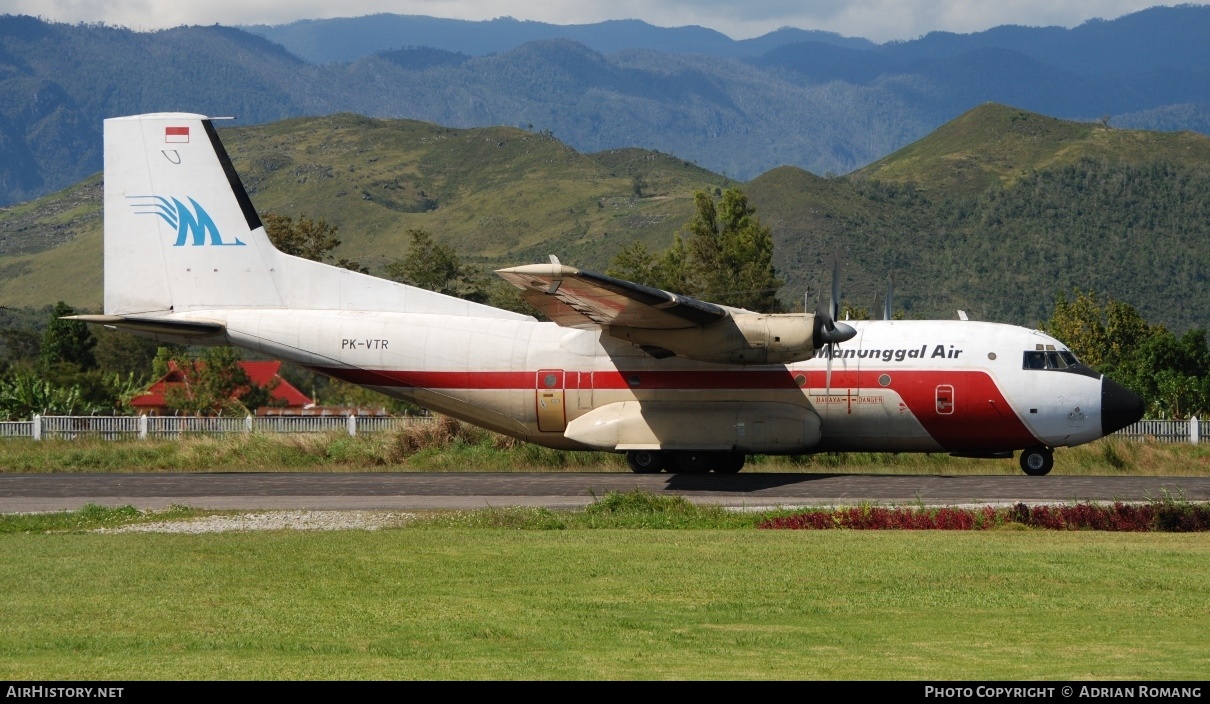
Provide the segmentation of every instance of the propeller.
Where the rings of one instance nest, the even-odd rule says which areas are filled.
[[[821,297],[822,291],[817,291],[817,297],[814,335],[815,339],[827,345],[826,394],[830,394],[830,379],[835,346],[854,337],[857,333],[855,328],[837,320],[839,314],[840,282],[841,267],[838,250],[835,256],[829,305],[825,309]]]

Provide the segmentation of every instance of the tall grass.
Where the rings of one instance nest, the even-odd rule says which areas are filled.
[[[95,530],[151,521],[177,520],[203,515],[208,512],[181,506],[174,506],[162,511],[141,511],[132,506],[108,507],[88,503],[79,510],[39,513],[0,514],[0,534],[71,532]]]
[[[558,451],[508,438],[446,417],[434,423],[414,425],[394,431],[349,436],[343,433],[190,435],[178,438],[104,440],[99,438],[49,439],[38,442],[24,438],[0,439],[0,473],[205,471],[629,471],[622,456],[607,453]]]
[[[343,434],[234,434],[222,436],[191,435],[175,439],[122,440],[110,441],[92,438],[32,440],[23,438],[0,439],[0,472],[14,472],[287,471],[406,471],[429,472],[460,471],[570,471],[629,472],[621,454],[553,450],[486,431],[445,417],[434,423],[353,437]],[[1061,448],[1056,452],[1054,475],[1125,475],[1210,476],[1210,444],[1138,442],[1109,438],[1075,448]],[[1021,471],[1015,461],[955,458],[942,453],[929,454],[861,453],[826,453],[789,457],[750,456],[745,472],[784,472],[983,475],[990,474],[1018,475]]]

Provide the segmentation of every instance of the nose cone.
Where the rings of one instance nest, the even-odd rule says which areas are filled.
[[[1141,397],[1119,384],[1102,376],[1101,412],[1102,435],[1107,436],[1136,422],[1143,417],[1144,410],[1144,401]]]

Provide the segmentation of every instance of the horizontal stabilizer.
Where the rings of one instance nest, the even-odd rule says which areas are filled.
[[[139,318],[115,315],[77,315],[75,316],[66,316],[62,319],[73,320],[116,327],[124,330],[184,337],[209,337],[223,334],[226,326],[219,322],[175,320],[151,318]]]

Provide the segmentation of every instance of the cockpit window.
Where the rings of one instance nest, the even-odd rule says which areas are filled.
[[[1058,351],[1052,350],[1040,351],[1025,351],[1024,356],[1023,368],[1030,370],[1065,370],[1076,367],[1080,364],[1074,355],[1068,351]]]

